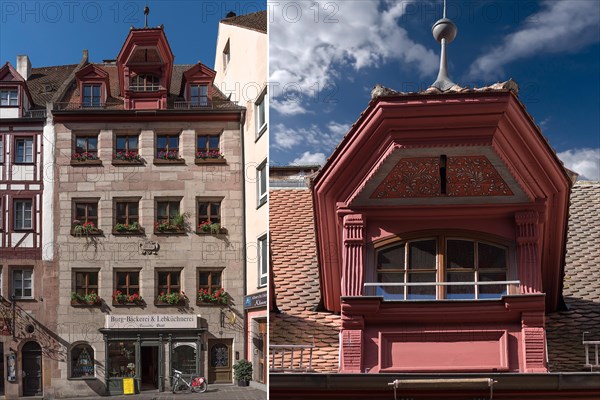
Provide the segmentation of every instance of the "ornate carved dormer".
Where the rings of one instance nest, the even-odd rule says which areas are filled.
[[[162,27],[155,28],[132,29],[129,34],[117,58],[117,65],[119,73],[119,87],[124,99],[125,109],[166,109],[171,80],[174,58]]]

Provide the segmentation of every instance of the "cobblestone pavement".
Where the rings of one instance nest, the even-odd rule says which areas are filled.
[[[183,400],[187,399],[206,400],[267,400],[267,395],[265,391],[251,387],[239,387],[235,385],[223,385],[216,384],[210,385],[205,393],[182,393],[174,394],[170,392],[160,392],[154,391],[142,392],[141,394],[122,396],[114,396],[77,398],[77,400],[98,399],[113,400]]]

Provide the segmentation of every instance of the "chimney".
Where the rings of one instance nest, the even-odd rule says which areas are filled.
[[[226,15],[226,19],[227,18],[235,17],[236,15],[237,14],[233,11],[229,11]]]
[[[28,80],[31,74],[31,64],[28,56],[26,55],[18,55],[17,58],[17,72],[26,80]]]

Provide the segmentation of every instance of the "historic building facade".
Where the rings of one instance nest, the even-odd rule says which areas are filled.
[[[46,105],[53,95],[61,76],[52,70],[41,68],[32,69],[28,56],[18,56],[16,70],[8,61],[0,70],[0,304],[0,395],[10,398],[41,395],[48,388],[53,368],[64,353],[53,333],[56,329],[56,292],[57,278],[54,260],[53,221],[55,217],[52,213],[54,169],[52,165],[53,144],[51,119],[47,119]],[[67,65],[66,70],[74,68]]]
[[[55,103],[56,159],[58,170],[57,239],[61,246],[68,246],[68,256],[61,250],[58,317],[60,337],[70,344],[67,360],[58,364],[62,383],[54,385],[56,395],[122,393],[124,378],[134,377],[139,390],[168,388],[174,367],[188,374],[203,373],[210,383],[232,381],[232,363],[244,353],[243,321],[242,198],[241,127],[243,123],[243,109],[226,100],[213,84],[215,72],[201,63],[193,65],[175,65],[164,31],[160,28],[131,29],[115,63],[89,64],[85,55],[62,98]]]
[[[247,345],[245,358],[253,363],[253,383],[267,384],[267,299],[268,267],[268,195],[267,191],[268,173],[268,104],[267,81],[267,11],[249,14],[237,16],[232,12],[220,22],[215,61],[215,85],[233,101],[246,108],[246,118],[243,131],[245,237],[246,250],[245,265],[245,293],[244,306],[246,317],[246,339]]]

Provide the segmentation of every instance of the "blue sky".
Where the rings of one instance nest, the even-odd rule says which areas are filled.
[[[272,13],[270,29],[270,76],[272,91],[270,119],[272,165],[322,163],[369,102],[371,89],[378,83],[400,91],[412,91],[428,87],[436,78],[439,62],[439,45],[431,36],[431,25],[442,16],[442,0],[404,1],[373,0],[324,2],[281,1],[269,3]],[[600,180],[600,2],[596,0],[534,0],[478,1],[448,0],[448,16],[458,25],[458,36],[448,48],[450,77],[461,86],[482,86],[513,78],[520,86],[520,98],[566,165],[589,179]]]
[[[116,59],[131,26],[144,27],[143,11],[146,1],[111,0],[88,1],[84,0],[19,1],[1,0],[0,5],[0,59],[3,65],[8,60],[15,66],[17,54],[28,54],[34,67],[79,63],[83,49],[88,49],[91,62],[100,62],[105,59]],[[266,9],[266,1],[186,1],[148,0],[150,11],[148,26],[153,27],[163,24],[177,64],[192,64],[200,61],[212,68],[214,64],[218,23],[229,11],[244,14]]]

